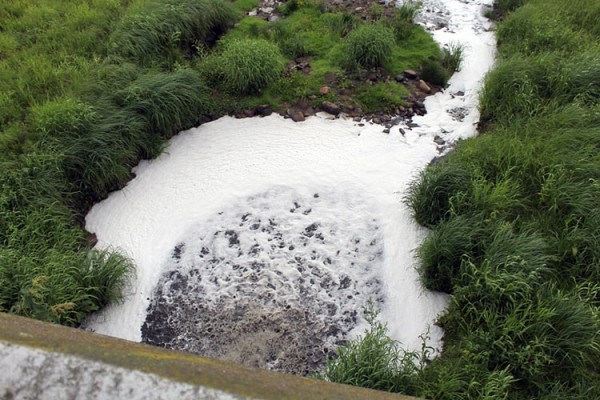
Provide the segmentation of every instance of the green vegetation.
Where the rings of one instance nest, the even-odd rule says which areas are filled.
[[[110,191],[122,188],[131,177],[131,168],[144,158],[159,156],[167,140],[179,131],[235,110],[267,104],[282,110],[298,102],[336,100],[335,90],[323,96],[318,90],[328,83],[325,76],[333,76],[345,88],[359,71],[346,68],[345,41],[359,43],[374,32],[385,37],[375,55],[365,50],[356,57],[366,68],[382,64],[393,74],[408,68],[418,69],[427,60],[441,60],[441,51],[424,30],[411,24],[412,16],[387,20],[376,6],[372,8],[380,22],[362,22],[349,13],[333,13],[318,1],[289,1],[283,8],[288,17],[271,24],[259,18],[242,17],[242,12],[259,6],[257,0],[92,0],[88,1],[16,0],[0,4],[0,310],[76,326],[85,316],[126,294],[127,282],[135,271],[130,261],[116,252],[91,250],[92,239],[82,227],[84,217],[92,204],[106,197]],[[388,104],[403,105],[404,88],[394,83],[387,87],[381,82],[360,91],[358,100],[371,111]],[[294,70],[289,64],[302,55],[311,61],[309,70]]]
[[[600,191],[600,91],[600,53],[598,24],[589,22],[600,16],[600,4],[578,0],[497,1],[496,15],[503,17],[497,32],[499,47],[498,65],[486,78],[480,106],[484,129],[480,137],[461,142],[447,158],[427,168],[411,186],[406,201],[418,222],[432,230],[419,250],[421,279],[426,287],[452,294],[450,307],[438,322],[445,330],[444,353],[425,368],[403,369],[396,347],[379,331],[368,347],[390,349],[387,358],[379,357],[366,377],[353,368],[362,363],[347,356],[365,346],[363,338],[340,351],[346,375],[340,376],[334,366],[328,367],[327,378],[338,381],[357,382],[370,387],[380,386],[429,399],[600,399]]]
[[[346,38],[346,51],[350,62],[367,69],[382,66],[390,59],[395,40],[393,31],[389,28],[381,24],[366,24],[352,31]]]
[[[398,107],[407,105],[405,97],[409,95],[409,91],[402,85],[395,82],[391,82],[387,83],[378,83],[372,86],[365,86],[358,89],[357,97],[356,99],[366,112],[385,111]]]
[[[369,303],[364,312],[366,320],[369,326],[364,335],[359,337],[345,346],[341,346],[338,351],[337,358],[328,360],[325,373],[317,377],[334,382],[371,388],[378,390],[396,392],[414,392],[413,384],[417,383],[415,379],[410,379],[425,367],[425,363],[429,354],[432,350],[424,345],[419,353],[406,351],[401,348],[399,343],[394,341],[387,336],[387,327],[377,320],[378,313],[374,308],[373,304]]]
[[[234,94],[252,94],[258,92],[269,84],[277,80],[283,68],[283,58],[276,44],[271,43],[263,39],[239,39],[237,40],[230,40],[226,42],[224,51],[216,59],[217,68],[221,70],[219,75],[222,75],[225,86],[231,90]]]

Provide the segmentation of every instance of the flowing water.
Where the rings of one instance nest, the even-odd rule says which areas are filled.
[[[434,325],[435,318],[447,306],[447,295],[426,291],[419,285],[414,252],[426,232],[414,223],[402,200],[409,182],[434,158],[448,149],[454,141],[476,134],[478,92],[485,72],[493,65],[494,39],[482,11],[492,0],[424,0],[419,20],[442,45],[460,43],[466,49],[462,70],[451,78],[448,89],[426,99],[427,114],[386,134],[380,125],[336,119],[323,113],[298,124],[278,116],[244,119],[225,117],[176,135],[159,159],[141,162],[134,170],[136,177],[124,188],[93,207],[86,219],[86,228],[98,236],[98,248],[116,247],[134,259],[139,271],[126,300],[91,317],[86,326],[100,333],[273,369],[305,374],[321,369],[324,358],[340,344],[362,332],[366,326],[361,312],[369,300],[374,302],[393,337],[409,349],[419,349],[424,333],[430,337],[428,344],[439,350],[443,332]]]

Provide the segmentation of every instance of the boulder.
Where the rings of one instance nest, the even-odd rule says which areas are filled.
[[[417,84],[418,89],[426,93],[431,93],[431,89],[424,80],[419,80],[418,85]]]
[[[404,76],[410,79],[416,79],[418,75],[416,71],[409,69],[408,69],[404,71]]]
[[[338,105],[334,103],[328,101],[324,101],[321,106],[321,109],[326,112],[333,115],[338,115],[341,111],[341,107]]]
[[[301,122],[305,120],[305,117],[303,112],[299,110],[290,110],[289,113],[291,119],[295,122]]]

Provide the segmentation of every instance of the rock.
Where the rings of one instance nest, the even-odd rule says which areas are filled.
[[[417,87],[421,90],[426,93],[431,93],[431,89],[428,84],[424,82],[426,81],[420,80],[419,81]]]
[[[321,87],[319,91],[321,95],[325,95],[329,93],[330,89],[328,86],[325,86]]]
[[[334,115],[338,115],[341,111],[341,107],[338,105],[334,103],[327,101],[326,101],[322,103],[321,108],[324,111],[330,114]]]
[[[381,124],[381,119],[377,117],[376,117],[372,119],[372,122],[376,124]]]
[[[359,122],[363,119],[360,117],[356,117],[352,119],[354,120],[352,121],[357,122]]]
[[[405,78],[403,75],[397,75],[394,77],[395,81],[396,81],[400,83],[404,82]]]
[[[416,71],[408,69],[404,71],[404,76],[410,79],[416,79],[418,75]]]
[[[370,72],[367,77],[368,79],[369,80],[373,82],[377,81],[378,77],[377,78],[377,73],[373,72]]]
[[[383,128],[383,132],[387,134],[391,133],[390,132],[390,129],[389,128],[385,128],[384,130]]]
[[[314,116],[315,114],[315,112],[313,108],[309,106],[303,110],[303,113],[305,117]]]
[[[402,133],[400,134],[404,136],[406,132],[405,131],[403,128],[399,128],[399,132]]]
[[[438,135],[437,134],[434,138],[434,142],[439,145],[444,145],[446,143],[444,139]]]
[[[242,118],[246,118],[253,117],[255,114],[255,110],[253,109],[243,109],[241,110],[236,110],[234,113],[235,118],[241,119]]]
[[[294,122],[301,122],[305,120],[305,117],[303,112],[298,110],[291,110],[288,112],[291,118]]]
[[[312,100],[318,99],[317,98],[317,96],[315,95],[311,95],[308,97]]]
[[[458,91],[452,94],[454,94],[454,95],[459,97],[464,96],[465,92],[464,94],[464,91]]]
[[[256,107],[255,114],[260,116],[263,117],[271,115],[273,111],[270,106],[266,104],[263,104]]]

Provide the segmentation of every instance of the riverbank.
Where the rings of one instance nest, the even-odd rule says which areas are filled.
[[[303,374],[320,371],[339,345],[362,332],[366,324],[361,311],[372,298],[394,337],[412,350],[419,349],[426,334],[433,353],[441,351],[441,331],[433,323],[447,303],[447,297],[421,289],[413,255],[424,234],[409,218],[409,210],[401,203],[411,179],[451,143],[476,134],[477,98],[485,70],[493,64],[493,37],[486,25],[481,1],[467,5],[457,1],[437,12],[445,12],[448,24],[436,30],[449,41],[459,41],[466,46],[464,71],[450,79],[447,90],[425,99],[426,113],[388,129],[365,120],[324,113],[296,123],[277,115],[240,119],[224,117],[177,135],[161,157],[135,168],[136,177],[126,187],[95,206],[88,215],[86,227],[98,237],[98,248],[118,247],[131,256],[139,267],[137,280],[127,301],[94,317],[87,326],[97,332],[268,368]]]
[[[352,69],[339,54],[328,57],[330,48],[347,44],[342,36],[361,24],[369,33],[384,33],[383,47],[404,55],[401,62],[391,65],[401,74],[407,67],[418,69],[422,61],[431,56],[435,65],[442,59],[438,48],[426,33],[405,19],[398,26],[407,28],[403,41],[412,52],[403,53],[392,25],[353,20],[320,8],[316,2],[304,2],[277,25],[278,32],[258,18],[244,18],[241,9],[255,2],[210,0],[169,2],[149,0],[120,3],[105,0],[94,4],[40,0],[39,5],[17,0],[0,8],[4,24],[0,37],[1,70],[0,123],[0,184],[4,190],[0,199],[0,310],[71,325],[78,325],[86,315],[121,297],[120,293],[134,269],[129,260],[112,251],[101,253],[91,249],[97,239],[83,230],[83,218],[91,206],[132,179],[131,169],[141,160],[156,158],[163,150],[167,140],[176,133],[224,115],[259,109],[265,115],[271,110],[286,110],[303,99],[321,107],[326,100],[344,109],[334,90],[323,95],[327,73],[334,72],[339,83]],[[365,102],[352,105],[354,112],[394,101],[396,107],[410,107],[410,93],[400,82],[378,83],[360,93]],[[284,64],[299,57],[313,57],[311,73],[292,70]],[[242,78],[235,78],[243,68],[225,68],[252,59]],[[309,32],[305,21],[313,21],[319,35]],[[364,64],[364,68],[376,69],[379,65]],[[382,52],[382,62],[390,55]]]
[[[477,138],[461,142],[448,157],[425,170],[413,184],[406,200],[418,222],[432,229],[419,249],[421,280],[426,287],[451,294],[450,307],[439,320],[445,330],[443,355],[427,366],[388,362],[403,353],[389,346],[381,330],[372,330],[367,340],[354,343],[340,369],[331,369],[338,382],[363,382],[366,386],[437,399],[584,399],[600,397],[599,363],[600,355],[598,282],[600,273],[599,208],[600,202],[599,115],[600,59],[598,20],[600,7],[584,1],[531,0],[526,2],[498,1],[494,13],[504,17],[497,30],[499,58],[496,68],[487,76],[481,98],[482,134]],[[368,365],[385,365],[372,374],[356,376],[353,359]],[[391,349],[388,355],[366,349]],[[357,354],[375,354],[371,360]],[[410,356],[422,361],[420,353]]]

